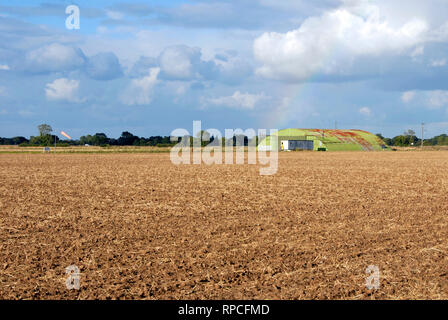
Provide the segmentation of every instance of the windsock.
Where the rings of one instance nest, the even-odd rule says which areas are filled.
[[[60,134],[71,140],[72,139],[68,134],[63,131],[59,132],[62,133]]]

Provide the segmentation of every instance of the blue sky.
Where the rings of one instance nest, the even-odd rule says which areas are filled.
[[[354,0],[274,0],[106,1],[48,1],[0,1],[0,136],[35,135],[39,123],[49,123],[57,131],[63,130],[75,137],[102,132],[114,138],[127,129],[138,136],[168,135],[176,128],[192,129],[192,120],[201,120],[204,128],[216,128],[223,132],[225,128],[333,128],[336,120],[339,128],[358,128],[389,136],[397,135],[410,128],[420,134],[420,122],[426,122],[426,137],[448,132],[448,2],[443,0],[372,1]],[[65,25],[67,5],[77,5],[80,9],[80,30],[68,30]]]

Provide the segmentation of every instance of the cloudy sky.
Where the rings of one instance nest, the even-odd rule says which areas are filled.
[[[204,128],[216,128],[222,131],[226,128],[334,128],[336,120],[338,128],[359,128],[389,136],[399,135],[408,128],[420,133],[420,122],[426,122],[426,136],[448,132],[448,1],[444,0],[358,0],[156,0],[133,2],[102,0],[54,1],[0,1],[0,136],[35,135],[37,125],[45,122],[76,137],[101,132],[116,138],[125,129],[139,136],[168,135],[176,128],[192,129],[192,120],[201,120]],[[66,28],[66,8],[76,4],[80,10],[80,30]]]

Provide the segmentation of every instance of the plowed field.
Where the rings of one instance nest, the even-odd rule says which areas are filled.
[[[0,154],[0,299],[333,299],[448,299],[448,152],[417,152],[335,153],[294,152],[280,155],[278,173],[272,176],[260,176],[258,165],[172,165],[168,154]],[[80,270],[80,289],[67,290],[65,267],[76,264]],[[380,288],[370,290],[366,289],[366,268],[370,265],[378,266],[380,273]]]

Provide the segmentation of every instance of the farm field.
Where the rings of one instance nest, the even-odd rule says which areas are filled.
[[[407,152],[337,152],[331,153],[295,152],[279,154],[278,173],[271,176],[259,176],[259,165],[172,165],[168,153],[140,154],[0,154],[0,299],[448,299],[448,153],[441,151],[411,151]],[[67,290],[65,267],[76,264],[80,270],[80,290]],[[374,264],[380,269],[380,289],[366,289],[366,267]]]

